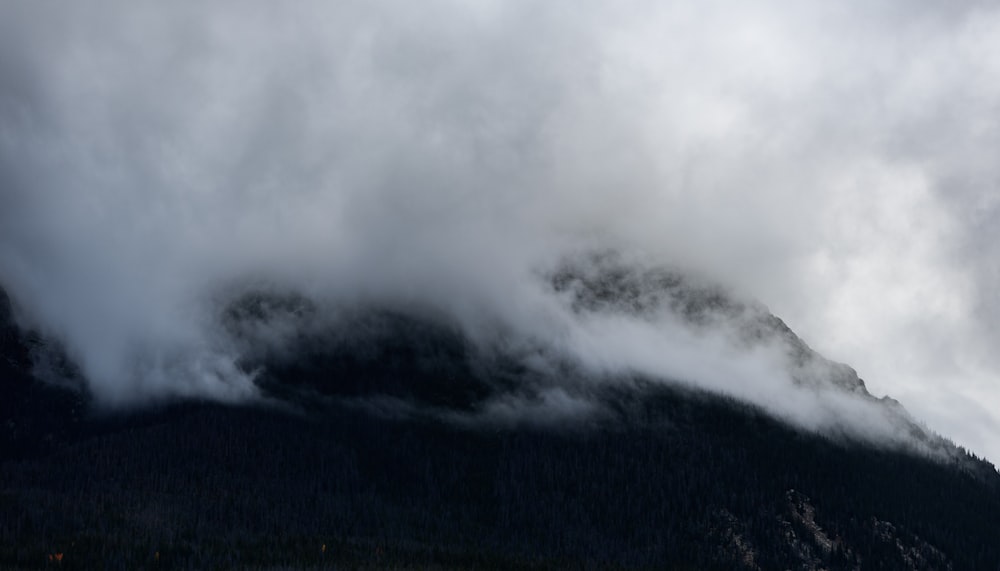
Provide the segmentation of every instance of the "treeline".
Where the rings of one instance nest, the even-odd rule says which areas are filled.
[[[0,569],[287,569],[418,568],[461,569],[907,569],[1000,570],[1000,477],[992,466],[970,456],[946,464],[903,453],[835,442],[799,432],[735,401],[655,386],[635,386],[602,396],[611,415],[554,427],[531,426],[466,428],[430,419],[390,419],[335,399],[383,394],[452,410],[472,410],[501,385],[527,382],[515,363],[491,363],[487,379],[459,339],[415,325],[376,328],[371,351],[310,349],[313,356],[280,363],[266,382],[270,390],[300,404],[296,412],[187,403],[117,418],[91,417],[83,395],[38,383],[29,373],[33,340],[12,328],[0,294]]]
[[[647,422],[559,431],[543,429],[463,429],[433,421],[390,420],[341,406],[308,418],[269,411],[191,405],[127,423],[36,457],[0,464],[0,567],[47,567],[49,554],[64,553],[58,568],[155,569],[394,566],[457,568],[590,568],[799,569],[811,559],[830,568],[908,569],[914,560],[972,570],[1000,568],[1000,492],[995,479],[904,454],[838,444],[794,431],[738,404],[663,391],[647,403]],[[788,490],[809,499],[818,526],[835,544],[826,552],[795,514]]]

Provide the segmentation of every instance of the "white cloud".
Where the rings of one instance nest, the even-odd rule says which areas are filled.
[[[653,260],[696,266],[760,298],[822,352],[856,366],[876,393],[892,393],[934,428],[996,461],[1000,456],[993,403],[1000,403],[996,290],[1000,286],[998,216],[1000,71],[995,60],[1000,13],[988,3],[820,2],[675,3],[497,2],[304,2],[280,9],[261,2],[161,3],[106,1],[82,6],[42,2],[0,5],[0,278],[36,322],[64,340],[100,395],[126,401],[139,395],[207,393],[237,399],[253,387],[232,370],[233,348],[211,321],[218,288],[243,276],[261,276],[319,296],[428,304],[474,323],[497,319],[532,329],[553,308],[532,277],[563,252],[593,243],[640,251]],[[634,342],[606,358],[642,362],[662,351]]]

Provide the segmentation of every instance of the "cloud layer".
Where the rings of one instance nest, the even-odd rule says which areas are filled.
[[[43,2],[0,5],[0,280],[16,299],[26,320],[62,340],[101,399],[125,402],[157,395],[204,395],[240,400],[254,388],[236,366],[238,348],[219,330],[218,305],[232,285],[257,280],[332,303],[407,304],[446,314],[476,332],[488,324],[558,337],[561,307],[537,276],[572,251],[611,247],[654,261],[700,270],[763,301],[820,351],[857,367],[873,392],[893,394],[933,428],[996,460],[1000,457],[998,336],[1000,269],[998,132],[1000,11],[986,3],[782,2],[761,0],[746,3],[546,2],[304,2],[280,9],[263,2],[172,3],[103,1],[80,6]],[[677,340],[643,337],[665,345],[623,344],[606,356],[630,367]]]

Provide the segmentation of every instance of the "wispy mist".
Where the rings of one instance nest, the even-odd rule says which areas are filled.
[[[801,3],[503,2],[303,2],[281,9],[262,2],[170,3],[105,1],[78,5],[50,2],[0,4],[0,281],[15,300],[22,320],[61,341],[99,401],[122,404],[173,396],[200,396],[239,401],[256,395],[253,373],[239,366],[248,347],[220,322],[225,306],[248,285],[294,292],[327,309],[363,306],[402,308],[448,320],[481,343],[543,343],[593,370],[653,376],[738,395],[802,425],[877,425],[887,420],[850,395],[797,388],[795,365],[780,346],[741,346],[727,326],[695,327],[666,311],[651,317],[616,311],[579,312],[552,283],[552,273],[582,252],[613,249],[648,266],[662,265],[708,276],[766,304],[821,351],[857,366],[874,392],[894,394],[933,427],[996,459],[1000,420],[987,404],[997,401],[997,268],[998,138],[1000,12],[985,3]],[[548,392],[551,403],[570,403],[572,394]]]

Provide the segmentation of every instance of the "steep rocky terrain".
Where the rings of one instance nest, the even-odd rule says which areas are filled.
[[[582,312],[654,313],[664,307],[703,327],[722,319],[743,343],[783,343],[797,369],[797,383],[830,385],[881,404],[925,446],[918,450],[799,430],[742,401],[682,385],[635,376],[604,383],[565,383],[552,376],[585,375],[569,362],[546,374],[514,355],[485,351],[447,323],[389,310],[352,315],[348,334],[303,327],[286,350],[254,353],[243,365],[257,369],[263,398],[255,404],[228,407],[205,402],[171,402],[123,413],[100,412],[79,385],[39,381],[33,364],[49,343],[15,326],[6,296],[0,296],[0,567],[16,569],[391,568],[489,569],[512,568],[843,569],[999,569],[1000,557],[1000,476],[993,467],[923,429],[892,401],[873,398],[850,368],[823,360],[766,310],[662,270],[630,271],[613,260],[554,272],[551,283]],[[298,296],[251,293],[234,300],[224,311],[227,328],[253,345],[254,331],[270,320],[304,324],[316,309]]]

